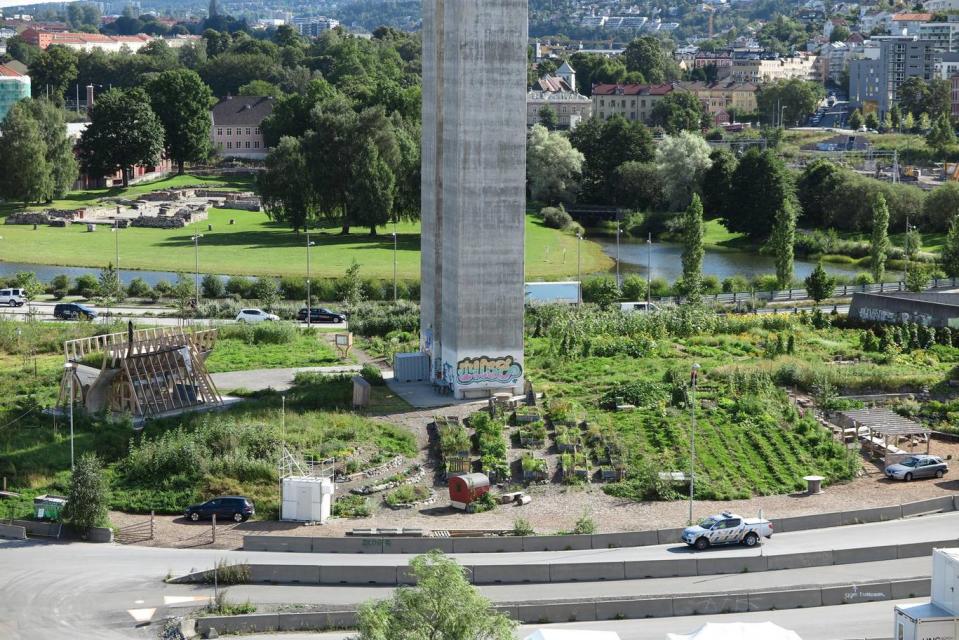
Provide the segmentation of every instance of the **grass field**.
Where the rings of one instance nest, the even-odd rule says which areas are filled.
[[[197,231],[203,235],[199,242],[200,271],[207,273],[249,275],[306,276],[305,237],[269,220],[263,213],[225,209],[211,209],[208,221],[189,227],[171,230],[132,228],[120,230],[119,243],[120,264],[121,268],[166,271],[193,271],[195,258],[192,236]],[[83,224],[60,228],[11,225],[2,227],[0,251],[3,261],[101,268],[115,259],[116,240],[108,228],[89,234]],[[381,228],[378,236],[372,237],[362,228],[347,236],[339,236],[339,229],[331,226],[313,234],[312,239],[316,244],[311,251],[311,274],[318,278],[340,277],[354,259],[361,265],[361,276],[391,278],[393,273],[393,227]],[[577,271],[576,237],[547,227],[534,217],[526,215],[526,278],[531,279],[552,279],[575,275]],[[97,198],[107,195],[134,195],[157,189],[206,182],[212,185],[224,183],[222,179],[182,176],[147,185],[136,185],[125,192],[121,189],[101,190],[74,194],[53,206],[66,208],[90,204]],[[397,274],[400,279],[419,279],[420,225],[403,221],[397,227]],[[584,273],[608,271],[613,264],[592,241],[582,245],[582,268]],[[249,182],[236,180],[224,182],[229,187],[248,188]],[[13,209],[6,204],[6,214]]]

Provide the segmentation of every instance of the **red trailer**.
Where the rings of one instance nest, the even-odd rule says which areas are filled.
[[[454,476],[449,478],[449,493],[452,507],[463,510],[467,509],[468,505],[476,501],[490,490],[490,483],[489,479],[485,474],[479,473],[469,473],[464,475]]]

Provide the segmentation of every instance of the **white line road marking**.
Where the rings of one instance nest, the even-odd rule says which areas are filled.
[[[137,600],[136,599],[135,604],[143,604],[144,602],[144,600]]]
[[[208,602],[211,600],[211,596],[164,596],[164,605],[168,606],[172,605],[189,603]]]
[[[156,608],[149,608],[145,609],[132,609],[127,612],[133,617],[134,621],[140,624],[150,622],[156,611]]]

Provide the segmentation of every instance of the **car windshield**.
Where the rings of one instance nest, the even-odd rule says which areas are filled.
[[[914,468],[919,464],[920,460],[917,458],[908,458],[899,463],[903,466]]]
[[[700,521],[699,526],[705,529],[708,529],[714,526],[719,520],[717,518],[710,516]]]

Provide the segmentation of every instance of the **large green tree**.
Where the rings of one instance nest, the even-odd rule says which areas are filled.
[[[26,108],[19,108],[15,105],[0,124],[0,191],[0,198],[22,202],[26,205],[46,200],[52,190],[52,181],[50,168],[46,158],[47,151],[39,125]]]
[[[84,453],[77,461],[71,476],[68,500],[63,516],[72,526],[84,533],[90,528],[107,524],[108,488],[106,477],[104,476],[102,463],[96,455],[91,453]]]
[[[164,133],[164,147],[169,158],[177,164],[178,174],[183,175],[185,163],[204,160],[210,152],[210,110],[212,94],[209,88],[194,71],[183,69],[164,71],[147,83],[147,90],[152,108],[163,127]]]
[[[661,180],[655,162],[646,162],[629,161],[622,164],[615,170],[615,183],[617,188],[614,200],[615,204],[630,209],[639,211],[652,209],[657,210],[665,206],[665,197]]]
[[[943,113],[934,120],[932,127],[926,137],[926,144],[933,149],[937,156],[943,157],[956,143],[956,135],[952,124],[949,115]]]
[[[705,216],[709,219],[720,217],[733,205],[730,199],[733,185],[733,178],[737,165],[737,161],[734,155],[727,149],[715,149],[710,154],[711,165],[704,173],[702,179],[702,199]]]
[[[673,91],[665,96],[653,107],[651,118],[653,124],[660,126],[669,134],[675,134],[681,131],[700,131],[704,113],[702,102],[692,93],[685,91]]]
[[[647,162],[653,160],[654,148],[652,136],[648,128],[641,123],[628,121],[618,115],[603,121],[597,118],[591,118],[581,123],[570,135],[570,142],[584,155],[583,174],[583,199],[588,202],[599,203],[608,203],[614,200],[616,192],[615,171],[623,163],[632,161]]]
[[[480,594],[468,581],[463,568],[439,552],[435,551],[410,560],[411,572],[416,582],[415,587],[399,587],[390,599],[368,603],[361,607],[358,620],[359,640],[512,640],[515,623],[494,609],[491,602]]]
[[[885,197],[879,192],[874,198],[872,207],[873,213],[872,228],[870,248],[870,269],[874,282],[882,283],[885,273],[885,266],[890,245],[888,236],[889,212]]]
[[[123,185],[128,186],[130,173],[135,165],[153,166],[158,163],[163,150],[164,132],[162,125],[150,106],[148,97],[141,89],[123,90],[114,89],[101,94],[89,113],[90,123],[81,136],[78,147],[81,162],[89,172],[99,175],[107,175],[118,171],[122,171]]]
[[[815,82],[802,80],[797,78],[792,78],[785,80],[779,80],[762,86],[756,97],[759,110],[763,117],[764,122],[787,125],[803,121],[806,117],[814,112],[825,95],[825,90],[822,84]]]
[[[702,202],[697,194],[693,194],[691,203],[682,216],[682,262],[683,274],[682,279],[684,292],[689,296],[696,297],[701,293],[702,273],[702,268],[704,253],[704,239],[705,231]]]
[[[656,149],[656,164],[666,197],[672,210],[685,209],[691,201],[693,195],[699,187],[704,174],[711,165],[709,145],[701,136],[686,131],[674,136],[665,136]]]
[[[308,228],[314,216],[316,199],[307,164],[307,160],[299,139],[286,136],[271,150],[265,161],[266,169],[257,176],[257,185],[266,213],[274,220],[282,222],[296,231]]]
[[[624,60],[627,71],[639,73],[646,82],[657,84],[666,82],[677,77],[677,68],[669,52],[662,41],[652,36],[644,36],[635,39],[628,44],[623,55]]]
[[[942,251],[941,258],[941,266],[948,277],[954,278],[959,277],[959,213],[952,217]]]
[[[561,202],[569,203],[575,199],[584,159],[583,154],[572,146],[567,136],[557,132],[548,131],[545,126],[537,124],[532,127],[527,139],[527,176],[529,193],[531,198],[550,204]]]
[[[33,94],[38,97],[47,96],[59,104],[63,104],[65,91],[77,80],[77,54],[73,50],[61,45],[52,45],[40,53],[29,65],[29,72]]]
[[[779,156],[772,150],[760,151],[754,147],[741,158],[734,174],[730,210],[726,212],[722,221],[724,225],[729,231],[743,233],[755,240],[764,240],[771,235],[778,212],[789,206],[794,210],[795,189],[792,176]]]
[[[794,251],[797,214],[793,199],[787,199],[776,212],[770,243],[773,252],[776,269],[777,286],[781,289],[786,289],[790,287],[794,271]]]
[[[396,190],[395,176],[391,168],[383,158],[379,149],[372,139],[367,139],[356,151],[352,166],[352,187],[351,191],[352,221],[356,224],[369,227],[371,235],[375,236],[377,226],[382,226],[391,220]]]
[[[845,178],[842,170],[831,160],[820,158],[807,165],[801,174],[797,182],[797,194],[802,212],[802,221],[805,226],[812,228],[828,228],[834,225],[831,215],[836,208],[836,194]]]

